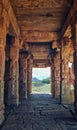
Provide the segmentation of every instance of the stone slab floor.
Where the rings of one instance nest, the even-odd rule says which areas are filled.
[[[72,113],[67,109],[57,103],[56,102],[52,97],[51,95],[39,94],[34,94],[32,95],[31,95],[28,101],[24,100],[20,103],[18,107],[13,108],[13,110],[11,107],[10,114],[9,113],[8,117],[0,130],[77,130],[77,122],[74,117]]]

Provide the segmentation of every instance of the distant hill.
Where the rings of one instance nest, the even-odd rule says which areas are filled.
[[[32,82],[41,82],[41,80],[37,79],[39,78],[33,77],[32,80]]]

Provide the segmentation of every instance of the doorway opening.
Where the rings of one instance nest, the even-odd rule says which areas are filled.
[[[32,93],[43,94],[50,94],[51,90],[51,86],[50,75],[50,67],[46,67],[48,68],[33,68],[32,71]]]

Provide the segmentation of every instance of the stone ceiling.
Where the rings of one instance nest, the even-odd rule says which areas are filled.
[[[20,28],[21,34],[21,38],[24,39],[25,42],[44,42],[51,41],[57,39],[57,37],[58,37],[56,33],[60,31],[63,25],[68,13],[70,9],[72,4],[72,0],[10,0],[12,6],[17,19],[18,24]],[[55,36],[54,34],[55,31]]]
[[[53,41],[58,39],[59,35],[58,35],[61,30],[63,26],[69,11],[71,8],[72,4],[72,0],[10,0],[12,6],[18,23],[20,30],[21,36],[21,40],[23,40],[25,45],[27,45],[28,42],[29,48],[29,52],[32,54],[34,58],[33,63],[34,63],[34,67],[45,67],[50,65],[50,56],[49,58],[50,52],[50,44]]]

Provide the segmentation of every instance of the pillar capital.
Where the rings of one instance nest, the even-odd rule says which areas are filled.
[[[21,49],[19,53],[20,53],[20,58],[23,59],[28,59],[28,55],[29,55],[28,51],[24,50],[26,49]]]
[[[32,69],[33,63],[33,56],[30,52],[27,59],[28,61],[31,69]]]

